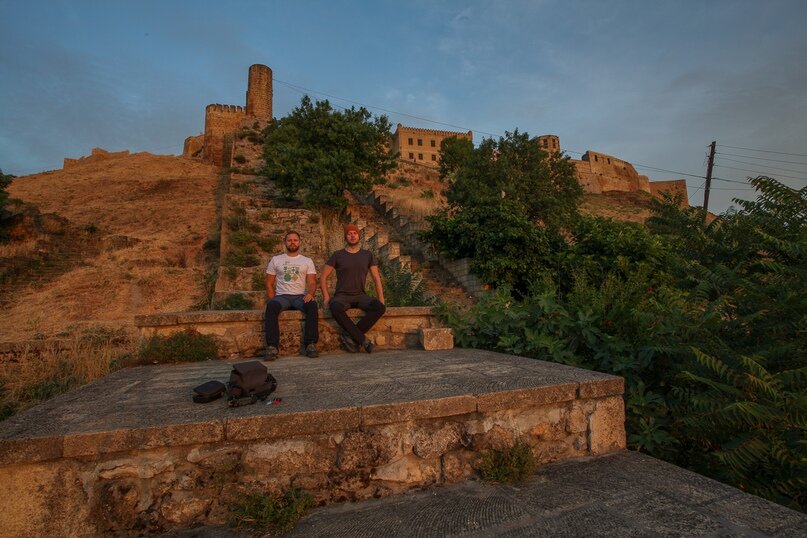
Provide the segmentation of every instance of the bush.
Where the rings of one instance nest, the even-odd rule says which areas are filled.
[[[388,259],[382,258],[379,265],[383,280],[383,286],[386,305],[395,307],[414,306],[431,306],[434,301],[426,297],[427,290],[423,278],[417,273],[407,270],[396,264],[390,263]]]
[[[155,336],[149,339],[140,349],[138,355],[139,364],[195,362],[218,358],[216,339],[213,335],[203,335],[191,329],[181,332],[175,333],[169,336]]]
[[[242,164],[246,162],[246,158],[245,156],[241,154],[238,154],[233,157],[233,159],[234,161],[240,164]]]
[[[504,483],[520,482],[530,477],[534,472],[537,466],[537,462],[529,445],[518,438],[513,446],[500,450],[489,450],[484,453],[478,465],[478,470],[483,480]]]
[[[221,310],[251,310],[254,306],[251,300],[250,300],[240,293],[229,294],[223,302],[218,302],[214,304],[214,309]]]
[[[243,500],[238,500],[229,504],[229,511],[228,522],[232,527],[241,528],[250,528],[263,533],[281,533],[290,531],[314,504],[312,495],[294,487],[279,497],[272,497],[262,492],[254,492],[247,494]]]

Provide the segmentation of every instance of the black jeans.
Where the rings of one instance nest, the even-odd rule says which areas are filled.
[[[316,301],[312,300],[307,303],[303,301],[303,295],[277,295],[267,302],[266,306],[264,323],[267,346],[279,347],[279,329],[278,316],[283,310],[293,309],[305,312],[304,345],[318,342],[318,306]]]
[[[333,317],[336,321],[350,336],[356,343],[360,345],[364,342],[365,338],[364,334],[370,330],[373,326],[382,316],[386,309],[385,305],[375,298],[370,297],[366,295],[358,295],[352,296],[342,295],[332,297],[329,303],[329,307]],[[349,318],[345,312],[350,308],[359,308],[366,313],[355,325]]]

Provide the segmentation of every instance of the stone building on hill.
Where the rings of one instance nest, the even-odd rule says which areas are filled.
[[[435,167],[439,164],[439,154],[442,141],[447,138],[454,137],[473,141],[473,131],[458,132],[406,127],[399,123],[392,138],[391,151],[399,153],[399,159]]]
[[[234,136],[241,127],[253,125],[256,121],[262,126],[272,119],[273,89],[272,71],[267,65],[255,64],[249,67],[248,86],[246,94],[246,106],[233,105],[211,104],[206,107],[204,133],[186,138],[184,145],[183,155],[187,157],[196,157],[219,166],[229,166],[231,157]]]
[[[657,196],[664,192],[683,195],[682,206],[689,206],[685,179],[681,179],[657,181],[650,181],[646,175],[640,175],[632,164],[613,156],[589,150],[582,155],[580,160],[570,160],[575,167],[578,180],[586,193],[597,194],[614,191],[627,192],[633,192],[642,191]],[[538,136],[538,144],[546,151],[551,154],[556,154],[560,152],[560,144],[559,137],[552,135]]]

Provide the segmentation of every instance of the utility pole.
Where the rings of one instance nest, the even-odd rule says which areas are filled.
[[[716,141],[713,141],[710,145],[710,152],[708,162],[706,180],[704,194],[704,219],[705,221],[708,214],[708,209],[710,189],[715,153],[716,145]]]

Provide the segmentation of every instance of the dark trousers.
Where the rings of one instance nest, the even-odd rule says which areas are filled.
[[[303,295],[277,295],[267,302],[266,306],[264,323],[267,346],[279,347],[279,329],[278,316],[283,310],[293,309],[305,312],[304,345],[318,342],[318,306],[315,300],[312,300],[307,303],[303,302]]]
[[[385,305],[377,299],[365,295],[349,296],[341,295],[343,296],[334,296],[329,303],[330,310],[334,319],[350,336],[357,344],[361,345],[365,339],[365,335],[382,316],[386,310]],[[345,312],[350,308],[359,308],[366,313],[355,325],[349,318]]]

